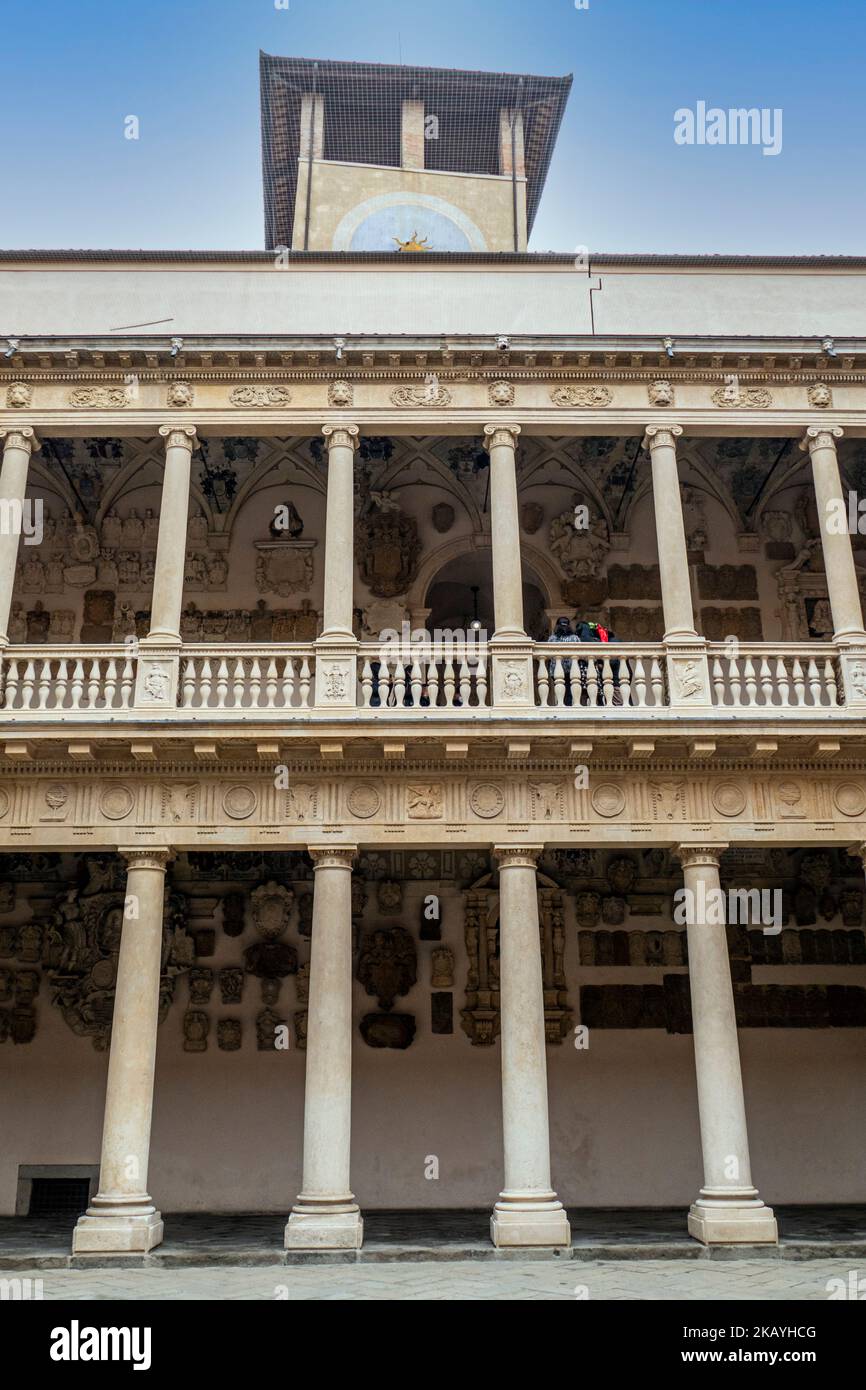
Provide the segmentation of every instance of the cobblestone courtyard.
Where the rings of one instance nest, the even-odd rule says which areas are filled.
[[[5,1277],[41,1279],[44,1300],[509,1300],[827,1300],[837,1278],[848,1287],[852,1261],[742,1258],[727,1261],[663,1260],[512,1262],[441,1261],[320,1267],[231,1267],[166,1269],[28,1270],[3,1271]]]

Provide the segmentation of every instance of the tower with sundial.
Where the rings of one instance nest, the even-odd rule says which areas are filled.
[[[266,244],[295,252],[396,253],[525,253],[572,79],[283,57],[262,54],[261,59],[261,102]]]

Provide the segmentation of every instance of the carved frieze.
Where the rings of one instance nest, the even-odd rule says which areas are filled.
[[[392,390],[390,397],[393,404],[402,408],[444,408],[451,404],[451,393],[437,381],[432,380],[422,386],[401,386]]]
[[[554,405],[565,408],[575,408],[598,409],[607,407],[613,399],[611,391],[607,387],[600,385],[568,385],[556,387],[550,391],[550,399]]]
[[[229,399],[231,405],[238,408],[276,408],[286,406],[291,403],[291,393],[287,387],[275,385],[258,385],[251,384],[234,387],[230,392]]]
[[[711,394],[711,400],[717,407],[725,409],[769,409],[773,403],[772,393],[765,387],[742,385],[736,379],[715,389]]]

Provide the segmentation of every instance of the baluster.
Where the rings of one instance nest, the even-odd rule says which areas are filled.
[[[92,709],[97,707],[100,693],[101,677],[101,664],[99,659],[93,657],[90,664],[90,673],[88,683],[87,703],[88,707]]]
[[[779,695],[779,702],[781,707],[785,708],[789,707],[789,695],[790,685],[787,668],[783,659],[780,656],[776,661],[776,685]]]
[[[208,708],[210,704],[213,683],[211,662],[209,657],[205,657],[202,662],[201,672],[199,684],[200,691],[199,708]]]
[[[594,707],[599,703],[599,684],[597,667],[595,660],[589,660],[586,664],[587,668],[586,677],[588,701],[589,706]]]
[[[182,707],[187,708],[191,708],[193,704],[196,684],[195,665],[193,658],[189,657],[185,661],[182,685]]]
[[[221,659],[218,666],[216,684],[217,701],[216,708],[221,710],[226,708],[226,699],[228,692],[228,688],[229,676],[227,663],[225,659]]]
[[[764,657],[761,661],[760,668],[760,680],[762,696],[762,703],[766,706],[771,706],[773,703],[774,687],[768,660]]]
[[[808,667],[808,677],[810,689],[812,706],[820,706],[822,702],[821,699],[822,688],[817,663],[814,659],[810,657]]]
[[[613,681],[610,658],[606,657],[601,662],[602,667],[601,678],[603,689],[603,701],[606,706],[610,707],[613,703]]]
[[[61,659],[59,663],[56,677],[55,686],[56,693],[52,708],[59,709],[64,708],[68,693],[69,683],[67,659]]]
[[[4,708],[9,709],[14,708],[19,686],[19,661],[14,658],[9,661],[7,669],[4,699]]]
[[[715,693],[715,703],[719,706],[724,706],[726,690],[723,667],[721,660],[716,656],[713,661],[712,680]]]
[[[453,664],[450,654],[445,662],[443,682],[444,700],[445,706],[450,708],[453,707],[455,690],[455,676]]]
[[[617,680],[619,685],[614,688],[613,700],[619,706],[629,706],[631,702],[631,679],[628,660],[616,658],[619,662],[619,667]]]
[[[402,707],[404,700],[406,684],[406,678],[405,667],[401,658],[398,657],[396,663],[394,677],[391,694],[389,700],[389,705],[398,707]]]
[[[746,690],[745,706],[749,707],[756,704],[757,688],[757,680],[753,662],[751,657],[747,656],[744,663],[744,679]]]
[[[537,704],[541,707],[547,707],[549,703],[550,680],[549,678],[547,658],[536,658],[537,692]]]
[[[35,665],[33,661],[29,660],[26,665],[22,682],[21,697],[22,701],[21,706],[22,709],[31,709],[33,702],[34,690],[36,677],[35,672]]]
[[[420,705],[424,684],[422,667],[416,655],[412,663],[411,670],[411,698],[413,707],[418,708]]]
[[[459,687],[461,703],[464,707],[469,706],[472,687],[472,682],[471,671],[464,654],[460,657],[459,678]]]
[[[795,658],[793,664],[793,677],[795,697],[795,706],[803,706],[805,703],[805,688],[802,665],[799,658]]]
[[[44,710],[48,708],[48,703],[51,690],[51,663],[50,659],[46,659],[41,664],[38,691],[38,706],[39,710]]]
[[[108,709],[114,708],[115,699],[117,684],[117,667],[116,660],[112,658],[108,661],[106,672],[104,691],[104,707]]]
[[[476,695],[478,706],[486,706],[488,701],[488,690],[486,664],[483,658],[479,657],[476,672]]]
[[[439,695],[439,670],[438,665],[435,659],[431,659],[428,665],[427,676],[428,698],[431,709],[437,706]]]
[[[293,706],[295,690],[295,666],[293,657],[287,656],[284,662],[282,682],[282,704],[285,709]]]
[[[246,674],[242,658],[238,657],[235,662],[233,679],[232,696],[232,708],[240,708],[243,706],[246,683]]]
[[[373,681],[372,668],[371,663],[368,658],[365,658],[363,665],[361,677],[361,701],[362,707],[366,708],[370,707],[372,697]]]
[[[631,679],[623,689],[628,691],[627,698],[624,693],[623,704],[633,704],[638,707],[644,708],[647,703],[647,683],[643,656],[638,655],[634,660],[633,667],[633,673]],[[628,666],[624,663],[624,669],[628,674]]]
[[[835,662],[828,657],[825,661],[825,667],[824,678],[830,706],[838,706],[838,692]]]
[[[124,662],[121,678],[121,691],[120,708],[128,709],[132,701],[135,682],[135,668],[131,657],[127,657]]]
[[[305,656],[302,661],[301,665],[299,686],[300,694],[300,703],[302,708],[309,708],[309,694],[311,682],[311,672],[308,658]]]
[[[270,709],[275,709],[278,689],[278,671],[276,660],[272,657],[268,662],[265,678],[265,708]]]
[[[71,709],[80,709],[80,705],[84,687],[84,672],[81,660],[76,660],[74,664],[71,686]]]
[[[662,667],[657,657],[653,657],[651,663],[651,673],[650,678],[652,693],[652,702],[653,706],[662,706],[665,704],[664,683],[664,679]]]
[[[564,707],[566,695],[566,672],[562,657],[556,656],[553,662],[553,688],[554,706],[559,707]],[[574,664],[571,671],[575,670]]]
[[[258,658],[253,658],[250,670],[250,682],[249,686],[250,694],[250,708],[259,708],[259,703],[261,691],[261,667]]]

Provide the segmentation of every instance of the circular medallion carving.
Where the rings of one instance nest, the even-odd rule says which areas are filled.
[[[594,810],[603,817],[610,818],[621,814],[625,807],[625,795],[621,787],[612,783],[602,783],[592,791],[590,799]]]
[[[505,794],[501,787],[493,783],[477,783],[471,790],[469,796],[469,802],[472,810],[479,816],[483,818],[494,818],[501,813],[505,805]]]
[[[104,789],[99,800],[99,810],[107,818],[113,820],[120,820],[130,814],[135,804],[135,797],[130,788],[122,784],[116,784]]]
[[[866,809],[866,791],[862,785],[854,782],[845,782],[835,788],[833,796],[834,804],[841,814],[848,816],[855,817],[862,815]]]
[[[8,812],[10,804],[9,794],[4,789],[0,788],[0,819],[2,819]]]
[[[741,786],[734,782],[722,782],[715,786],[711,794],[712,804],[719,814],[730,817],[739,815],[746,807],[746,797]]]
[[[247,819],[255,811],[257,804],[257,798],[255,792],[249,787],[242,785],[237,785],[228,789],[223,796],[223,809],[230,818],[237,820]]]
[[[113,957],[107,957],[96,961],[91,970],[91,980],[94,987],[101,990],[112,988],[115,983],[115,965]]]
[[[371,784],[359,784],[352,787],[347,796],[347,805],[350,813],[359,818],[369,819],[379,811],[381,804],[381,796],[375,787]]]

